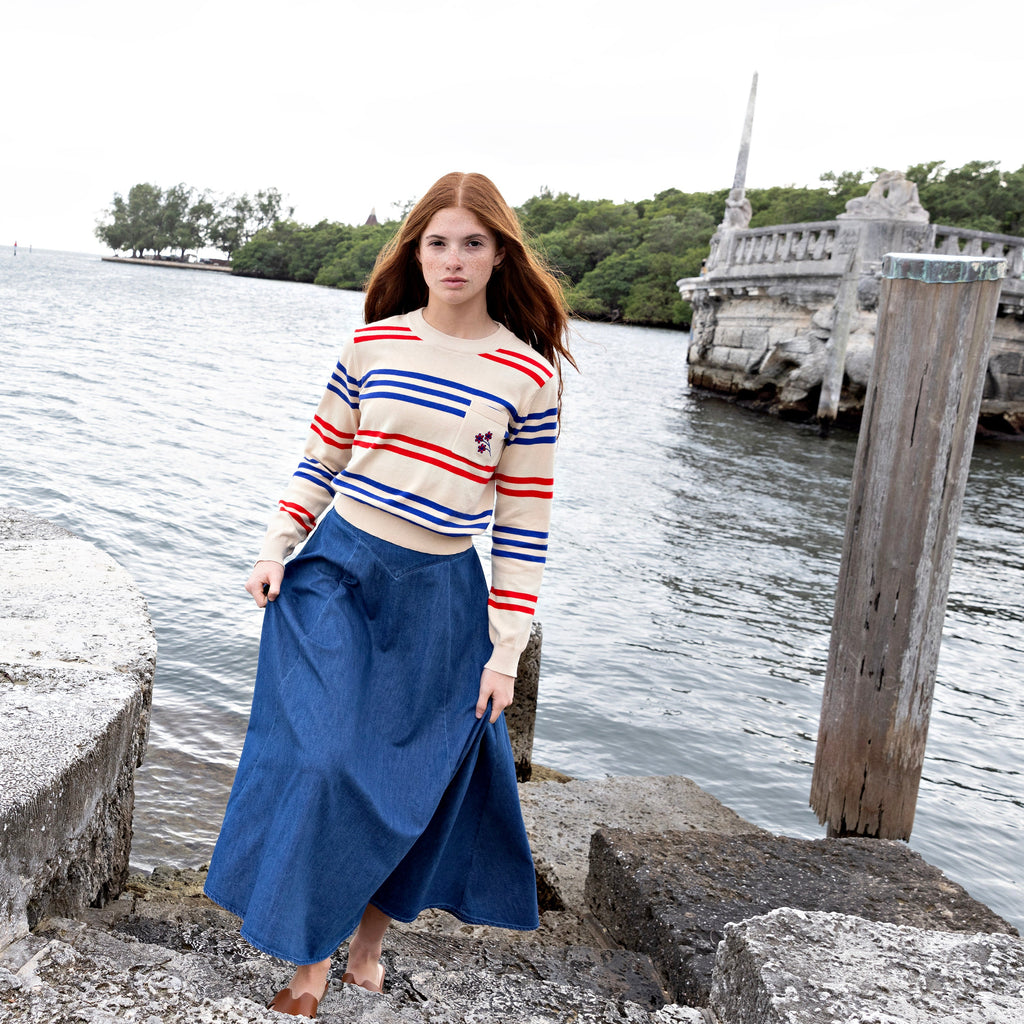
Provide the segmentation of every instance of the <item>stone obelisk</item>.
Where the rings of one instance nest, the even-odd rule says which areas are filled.
[[[752,211],[749,201],[745,197],[745,181],[749,154],[756,97],[758,75],[755,71],[752,81],[732,189],[726,202],[725,216],[720,228],[726,230],[748,227]]]

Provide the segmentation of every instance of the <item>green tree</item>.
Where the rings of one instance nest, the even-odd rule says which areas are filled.
[[[106,214],[113,219],[108,223],[98,223],[95,229],[97,238],[115,252],[127,250],[131,248],[130,242],[131,232],[129,227],[127,203],[120,194],[115,193],[111,207]]]
[[[162,203],[162,192],[160,188],[150,183],[135,184],[129,191],[126,206],[127,235],[125,248],[132,251],[133,256],[141,257],[147,250],[159,254],[161,237]]]
[[[356,290],[362,289],[372,270],[379,252],[399,227],[396,221],[378,225],[364,225],[353,229],[352,237],[337,248],[333,257],[324,265],[316,276],[315,283],[331,287]]]

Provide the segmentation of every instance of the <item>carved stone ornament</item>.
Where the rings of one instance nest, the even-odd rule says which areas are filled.
[[[745,196],[744,188],[732,188],[726,201],[726,208],[723,222],[721,226],[724,229],[744,229],[748,227],[752,214],[752,207],[750,202]]]
[[[930,215],[920,204],[917,185],[907,179],[903,173],[898,171],[884,171],[874,182],[866,196],[847,201],[845,213],[839,215],[839,219],[849,218],[868,219],[903,220],[927,223]]]

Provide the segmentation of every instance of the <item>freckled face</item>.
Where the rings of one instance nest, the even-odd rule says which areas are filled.
[[[451,305],[480,304],[486,309],[486,287],[492,273],[504,258],[504,248],[498,246],[496,237],[472,212],[460,207],[451,207],[440,211],[433,216],[419,240],[417,254],[432,303],[439,302]]]

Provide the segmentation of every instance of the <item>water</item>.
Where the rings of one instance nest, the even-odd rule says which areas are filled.
[[[685,338],[678,333],[584,324],[574,345],[583,372],[567,376],[551,557],[538,611],[545,637],[534,759],[577,776],[678,773],[690,777],[746,818],[773,831],[814,839],[824,834],[807,804],[855,440],[845,433],[828,438],[694,394],[685,385]],[[360,322],[361,295],[286,283],[234,279],[227,275],[103,263],[94,257],[40,252],[0,261],[0,498],[53,520],[110,552],[133,573],[150,606],[160,646],[147,762],[138,774],[133,863],[201,864],[211,851],[244,733],[261,616],[242,589],[270,510],[292,470],[341,337]],[[1024,888],[1021,881],[1024,730],[1024,541],[1024,445],[982,443],[975,450],[951,586],[928,747],[911,846],[1015,924],[1024,927]]]

